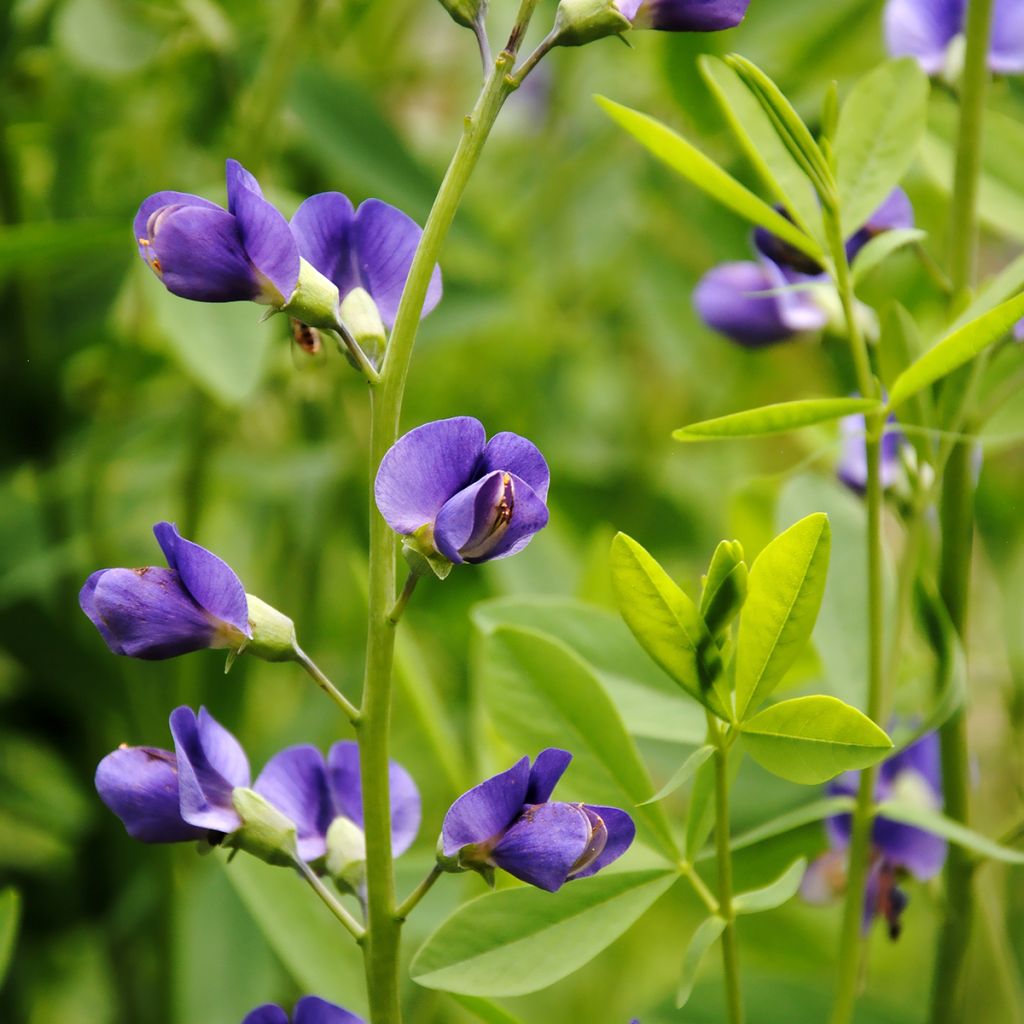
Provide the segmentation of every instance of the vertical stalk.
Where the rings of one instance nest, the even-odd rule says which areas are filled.
[[[990,79],[987,66],[994,0],[972,0],[967,9],[967,38],[951,222],[950,272],[955,308],[962,305],[974,282],[977,261],[978,233],[977,205],[986,96]],[[956,444],[943,471],[940,511],[941,532],[940,592],[961,640],[966,637],[974,511],[970,441]],[[945,914],[939,933],[933,979],[930,1021],[934,1024],[950,1024],[960,1018],[957,998],[970,936],[972,864],[963,849],[951,843],[945,870],[946,891]],[[945,813],[958,823],[969,823],[969,761],[965,712],[962,708],[943,725],[940,731]],[[973,366],[948,379],[944,387],[960,389],[969,398],[981,364],[976,360]]]

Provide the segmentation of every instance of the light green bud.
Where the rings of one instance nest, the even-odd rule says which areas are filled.
[[[291,619],[254,595],[247,594],[249,624],[252,631],[252,637],[243,648],[246,652],[268,661],[275,662],[289,661],[294,659],[297,649],[297,642],[294,624]]]
[[[339,298],[338,287],[305,260],[301,259],[298,283],[294,293],[280,309],[291,317],[312,327],[332,329],[336,326]]]
[[[326,840],[327,849],[326,864],[328,873],[342,885],[354,891],[359,891],[365,882],[366,862],[366,848],[364,831],[354,822],[342,815],[333,820],[327,831]]]
[[[386,345],[386,329],[375,302],[365,289],[357,287],[346,295],[339,309],[339,318],[359,345],[375,365],[378,365]]]
[[[450,574],[454,564],[437,550],[434,544],[432,524],[428,523],[412,534],[405,537],[403,541],[402,554],[413,573],[419,576],[432,574],[442,581]]]
[[[568,46],[578,46],[613,35],[620,35],[632,27],[631,21],[622,14],[615,0],[561,0],[557,10],[553,34],[557,45]]]
[[[246,852],[270,864],[285,866],[293,866],[298,858],[295,824],[254,790],[237,786],[232,792],[232,802],[242,821],[242,826],[226,838],[225,844]]]
[[[472,29],[482,22],[486,12],[487,0],[440,0],[441,4],[445,8],[456,23]]]

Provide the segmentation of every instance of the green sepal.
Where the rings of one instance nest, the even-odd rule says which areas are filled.
[[[242,826],[226,838],[224,844],[237,850],[242,850],[272,865],[293,866],[298,859],[295,824],[254,790],[244,787],[236,787],[232,792],[232,804],[242,820]]]
[[[295,626],[291,619],[254,595],[247,594],[249,623],[253,636],[233,654],[249,653],[269,662],[280,662],[293,660],[297,649]],[[234,659],[229,655],[228,669]]]
[[[304,259],[300,259],[300,272],[297,286],[291,297],[280,309],[290,316],[312,327],[331,329],[336,328],[339,297],[338,287]]]
[[[412,572],[418,576],[433,574],[438,580],[445,580],[455,565],[434,547],[432,524],[428,523],[403,539],[402,553]]]
[[[467,28],[473,29],[482,22],[486,12],[487,6],[486,0],[439,0],[442,5],[457,24]]]
[[[365,833],[357,824],[347,817],[339,816],[334,819],[328,829],[326,836],[326,869],[339,885],[354,892],[358,891],[365,884],[366,870],[366,854]]]
[[[377,306],[373,299],[365,289],[360,287],[354,289],[346,295],[338,310],[338,317],[373,364],[378,367],[385,351],[387,338],[386,329]]]
[[[632,27],[630,20],[623,15],[613,0],[561,0],[557,10],[553,32],[557,45],[570,46],[580,46],[608,36],[619,35]]]

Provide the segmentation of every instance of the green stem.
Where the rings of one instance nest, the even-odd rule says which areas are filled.
[[[403,922],[441,876],[443,872],[439,865],[435,864],[430,873],[426,876],[406,899],[396,908],[396,917]]]
[[[297,645],[294,652],[294,658],[297,662],[327,695],[341,708],[353,725],[358,725],[360,720],[360,712],[336,687],[308,655]]]
[[[359,923],[330,891],[321,880],[305,862],[298,858],[294,862],[298,872],[330,911],[349,932],[358,943],[363,943],[365,936],[365,930]]]
[[[410,571],[402,590],[388,614],[388,621],[394,625],[400,620],[407,604],[420,578],[420,574]]]
[[[712,914],[718,914],[720,904],[696,870],[693,864],[688,861],[682,861],[680,865],[680,871],[687,879],[708,910]]]

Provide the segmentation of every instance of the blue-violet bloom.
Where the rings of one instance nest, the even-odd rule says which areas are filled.
[[[840,481],[856,493],[864,495],[867,485],[866,435],[866,423],[863,414],[854,414],[841,419],[840,426],[842,449],[836,472]],[[895,485],[899,478],[901,466],[900,452],[903,445],[903,436],[895,426],[895,418],[890,415],[880,445],[880,482],[883,489],[887,489]]]
[[[724,30],[738,26],[745,18],[751,0],[616,0],[619,11],[636,27],[649,27],[657,30],[687,32],[710,32]]]
[[[336,1005],[314,996],[307,996],[297,1001],[291,1019],[283,1008],[274,1004],[266,1004],[251,1011],[243,1020],[241,1024],[367,1024],[363,1019]]]
[[[547,497],[550,471],[540,451],[529,440],[508,431],[494,435],[488,442],[483,425],[472,417],[457,417],[424,424],[401,437],[383,457],[375,482],[375,498],[378,509],[391,528],[401,535],[412,536],[453,563],[476,563],[510,556],[523,549],[548,520]]]
[[[909,900],[898,883],[907,875],[923,882],[936,876],[944,864],[947,847],[943,837],[878,815],[873,822],[871,860],[865,899],[863,924],[865,932],[877,915],[886,920],[891,939],[897,938],[901,929],[901,915]],[[942,806],[941,770],[938,736],[932,731],[884,762],[881,767],[874,794],[876,802],[895,799],[937,810]],[[845,814],[828,819],[826,827],[831,849],[808,866],[801,888],[802,895],[809,903],[824,903],[845,886],[846,868],[845,863],[851,835],[851,815]],[[827,790],[830,796],[857,796],[859,772],[848,772],[829,783]]]
[[[619,808],[549,801],[552,792],[571,760],[571,753],[551,747],[539,753],[532,766],[526,756],[506,771],[481,783],[457,799],[446,814],[442,827],[441,854],[456,866],[485,872],[497,866],[523,881],[553,893],[566,882],[594,874],[624,854],[633,841],[636,829],[630,816]]]

